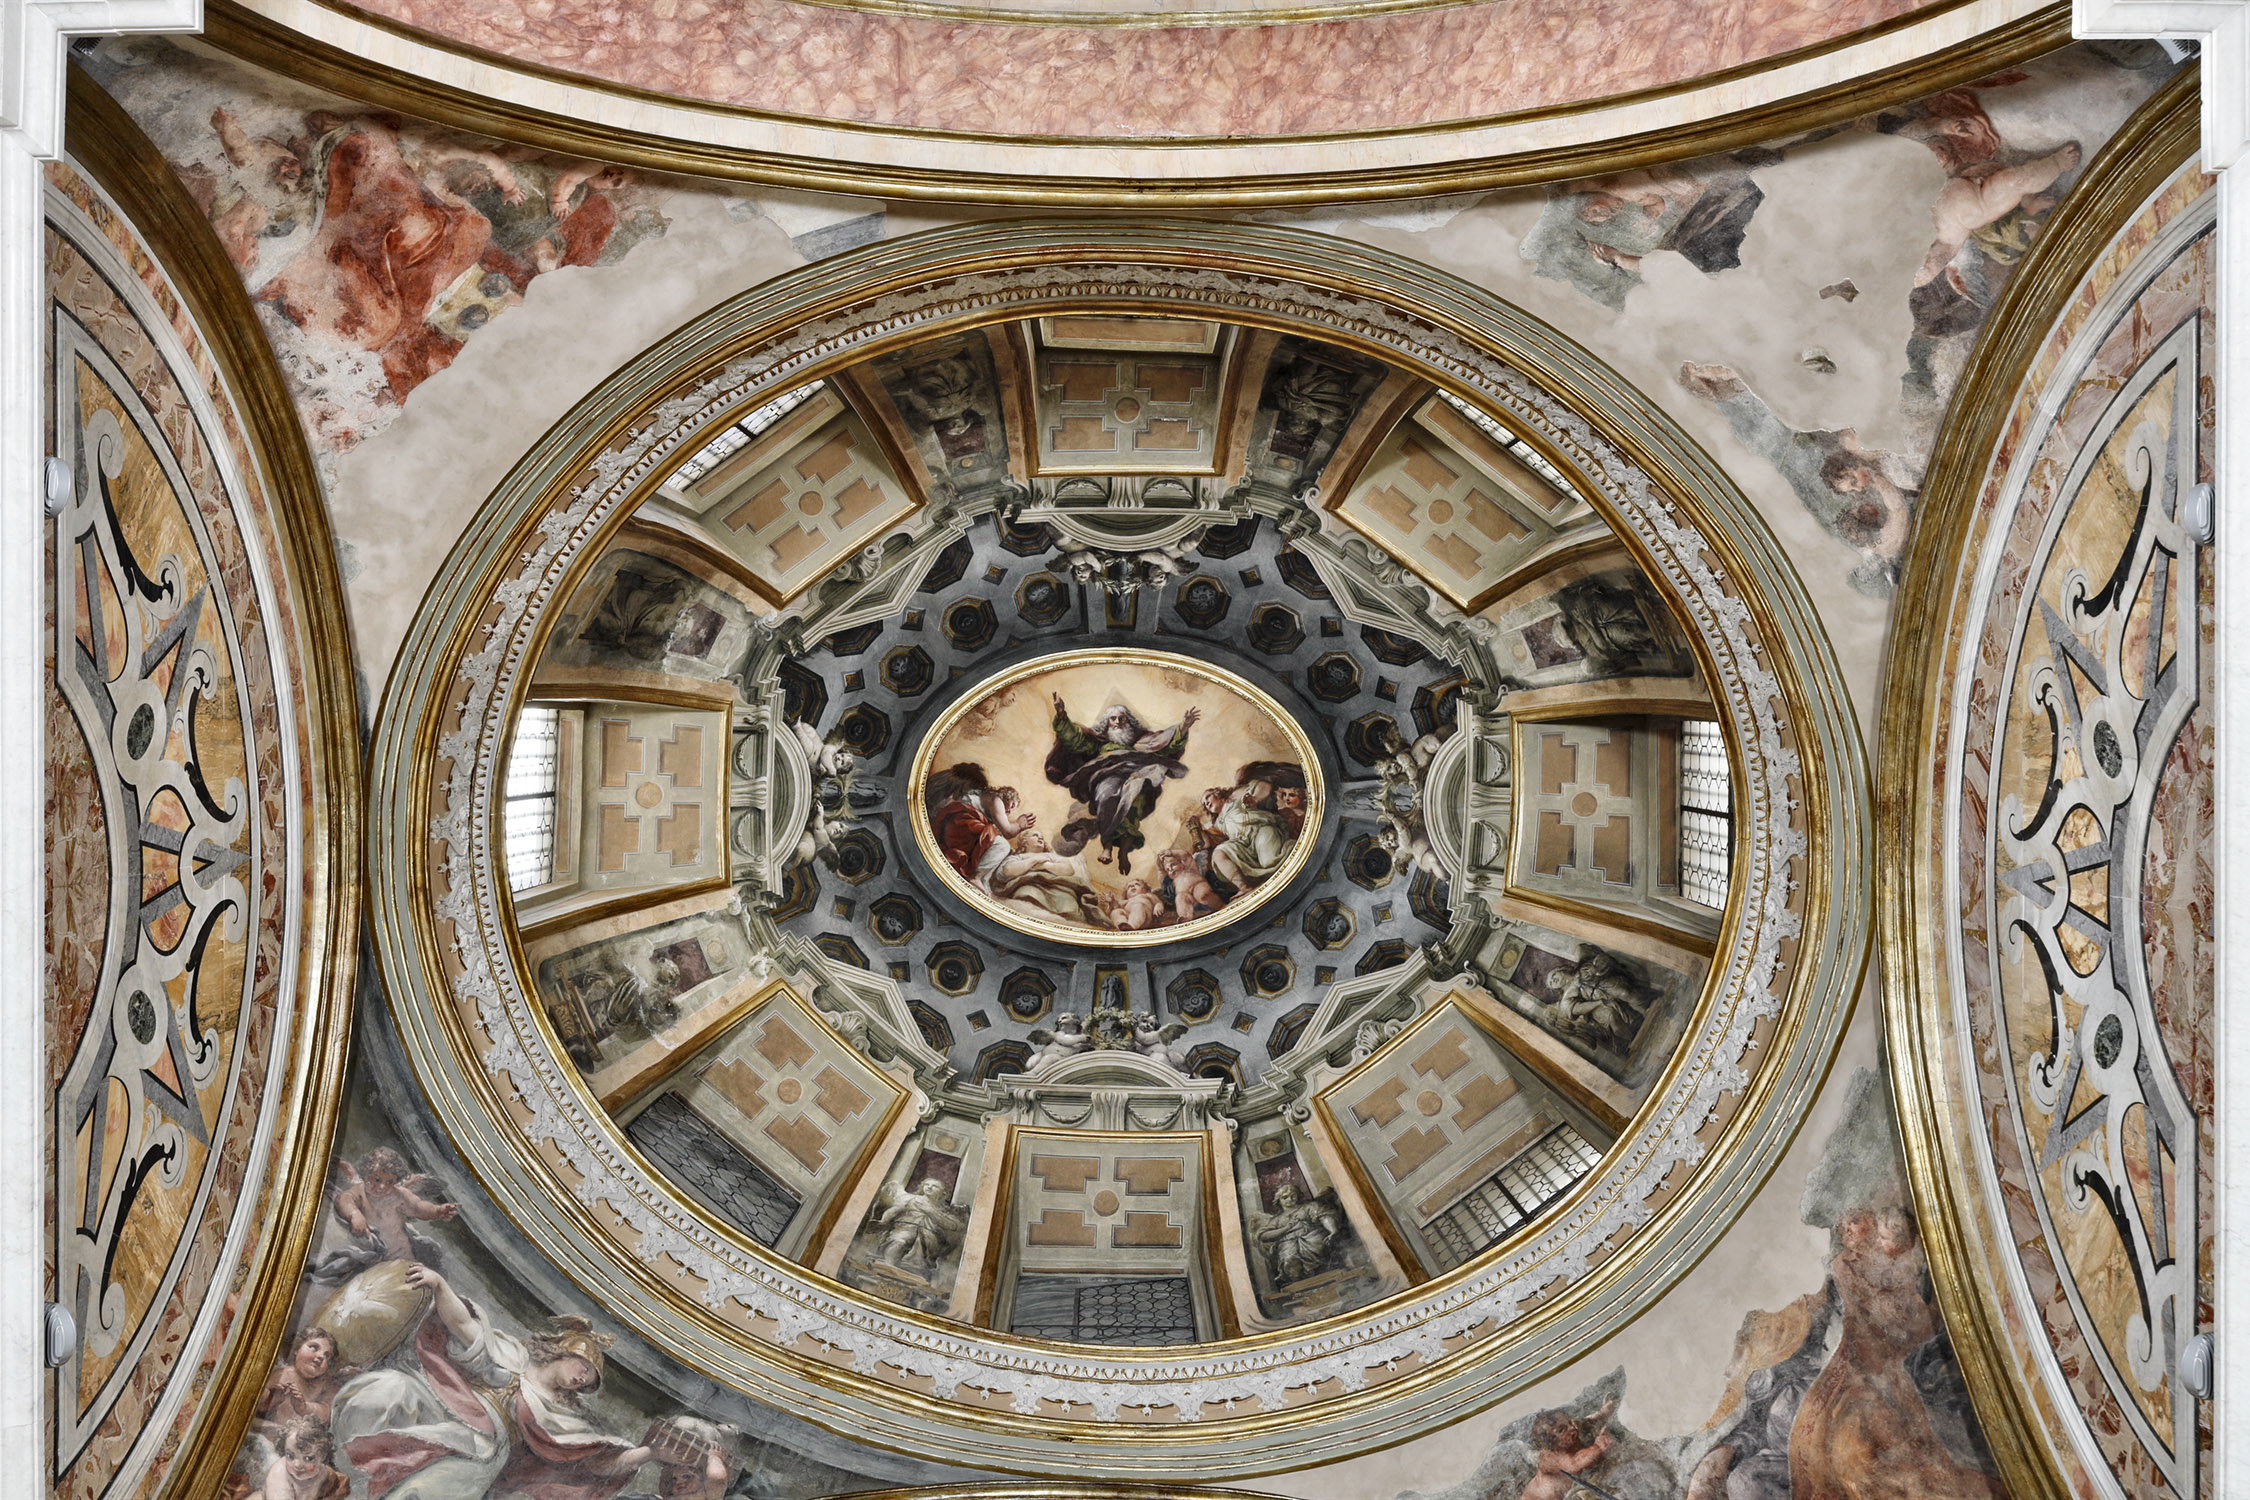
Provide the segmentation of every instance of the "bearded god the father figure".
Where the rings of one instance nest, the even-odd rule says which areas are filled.
[[[1189,706],[1179,723],[1167,729],[1149,730],[1123,705],[1111,705],[1093,725],[1081,727],[1072,719],[1060,694],[1053,694],[1055,743],[1044,764],[1048,781],[1068,789],[1074,801],[1072,815],[1055,840],[1055,852],[1070,856],[1098,837],[1104,864],[1114,861],[1121,875],[1130,873],[1130,853],[1144,845],[1141,823],[1155,807],[1165,780],[1185,777],[1184,755],[1190,730],[1200,717],[1200,709]]]

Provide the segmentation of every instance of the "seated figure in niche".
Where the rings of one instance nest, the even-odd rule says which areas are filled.
[[[1318,1198],[1306,1202],[1294,1184],[1285,1182],[1274,1188],[1274,1213],[1260,1216],[1251,1237],[1263,1250],[1275,1285],[1285,1286],[1311,1278],[1328,1268],[1331,1254],[1346,1230],[1340,1209]]]
[[[677,961],[658,953],[649,957],[650,978],[644,981],[618,953],[605,946],[591,960],[557,974],[548,1010],[566,1052],[581,1069],[592,1071],[605,1064],[605,1045],[622,1034],[629,1039],[636,1031],[654,1036],[674,1024],[680,1015],[677,997],[685,987]]]
[[[1579,963],[1574,970],[1557,970],[1548,976],[1548,987],[1555,993],[1546,1013],[1550,1026],[1559,1033],[1594,1045],[1624,1051],[1630,1049],[1647,1015],[1647,1002],[1641,986],[1622,960],[1600,948],[1589,944],[1581,946]]]
[[[960,1243],[966,1226],[966,1215],[952,1204],[948,1186],[938,1178],[930,1176],[908,1191],[902,1191],[897,1184],[885,1184],[879,1200],[876,1227],[882,1239],[877,1260],[927,1278]]]

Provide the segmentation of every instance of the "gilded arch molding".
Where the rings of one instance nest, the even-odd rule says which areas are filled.
[[[940,230],[823,263],[714,308],[623,370],[537,442],[472,522],[428,599],[389,686],[371,757],[370,874],[377,945],[411,1063],[458,1147],[504,1211],[614,1314],[690,1365],[855,1436],[950,1461],[1036,1473],[1212,1479],[1276,1470],[1396,1442],[1524,1386],[1634,1316],[1691,1266],[1764,1181],[1824,1073],[1867,954],[1867,815],[1864,755],[1826,643],[1795,573],[1728,479],[1651,404],[1580,348],[1481,290],[1392,256],[1304,232],[1238,227],[1041,223]],[[1371,1308],[1303,1330],[1154,1355],[1035,1343],[904,1313],[778,1261],[712,1222],[639,1164],[560,1057],[527,995],[497,887],[489,807],[544,615],[640,497],[742,410],[854,360],[943,332],[1041,312],[1193,312],[1306,333],[1386,358],[1493,408],[1574,469],[1691,629],[1739,757],[1743,844],[1735,907],[1684,1051],[1623,1144],[1552,1217],[1487,1256]]]

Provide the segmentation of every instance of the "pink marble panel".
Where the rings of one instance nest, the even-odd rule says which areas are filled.
[[[359,9],[452,44],[614,85],[787,116],[1004,136],[1073,138],[1258,137],[1375,130],[1552,108],[1679,84],[1844,37],[1948,2],[1941,0],[1492,0],[1410,13],[1292,24],[1138,27],[973,22],[869,12],[776,0],[676,0],[623,6],[611,0],[365,0]]]

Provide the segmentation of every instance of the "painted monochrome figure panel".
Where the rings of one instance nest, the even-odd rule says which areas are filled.
[[[919,757],[927,852],[941,876],[983,909],[1017,926],[1140,933],[1181,928],[1240,912],[1285,884],[1302,862],[1321,815],[1318,776],[1301,735],[1279,708],[1250,685],[1212,668],[1159,652],[1076,652],[1035,662],[953,707],[932,732]]]

